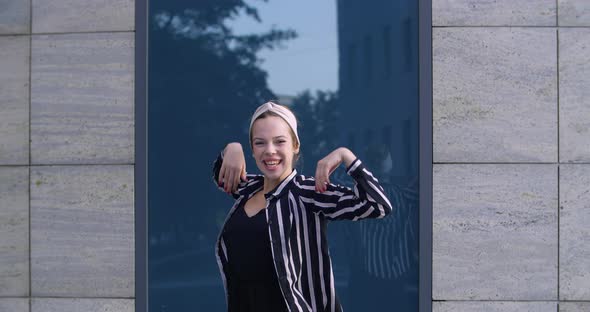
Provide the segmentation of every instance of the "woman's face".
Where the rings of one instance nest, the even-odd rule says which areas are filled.
[[[292,171],[294,154],[299,152],[299,147],[295,148],[289,125],[282,118],[274,116],[269,116],[255,121],[252,128],[252,143],[253,155],[256,161],[257,166],[267,179],[277,182],[281,181],[289,175]]]

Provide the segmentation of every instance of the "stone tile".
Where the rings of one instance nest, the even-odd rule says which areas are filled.
[[[557,165],[521,164],[494,165],[490,164],[476,164],[452,165],[440,164],[433,167],[433,299],[441,300],[557,300]]]
[[[32,49],[31,124],[31,161],[35,164],[65,164],[82,163],[86,164],[123,163],[132,163],[134,150],[134,66],[133,33],[98,33],[96,34],[78,34],[33,36]]]
[[[68,298],[33,298],[31,304],[32,308],[32,312],[76,312],[80,311],[89,312],[134,312],[134,299],[119,299],[77,298],[72,299]]]
[[[556,0],[500,0],[492,1],[470,0],[432,0],[432,6],[433,26],[556,26]]]
[[[590,311],[590,302],[560,302],[559,305],[559,312],[585,312]]]
[[[456,302],[448,301],[446,302],[433,302],[433,312],[470,312],[474,311],[483,312],[554,312],[557,308],[557,302]]]
[[[31,0],[2,0],[0,3],[0,34],[19,34],[30,33],[30,8]]]
[[[28,187],[29,179],[28,167],[0,167],[0,296],[28,296],[29,292],[29,193]]]
[[[559,33],[559,86],[560,90],[559,95],[560,101],[559,105],[560,113],[560,162],[590,162],[590,156],[590,41],[590,28],[560,28]]]
[[[590,192],[590,165],[572,165],[560,165],[560,247],[560,300],[590,300],[590,243]]]
[[[134,239],[133,166],[112,165],[114,166],[44,166],[31,168],[31,291],[34,296],[101,297],[134,297]]]
[[[557,83],[556,30],[545,28],[496,28],[433,28],[433,146],[435,162],[515,162],[520,161],[557,162]]]
[[[29,164],[29,159],[29,50],[30,42],[28,36],[8,36],[4,37],[0,37],[0,164]],[[0,10],[2,6],[0,3]]]
[[[590,1],[586,0],[558,0],[558,20],[559,26],[590,26]]]
[[[0,298],[0,312],[29,312],[29,299],[23,298]]]
[[[134,30],[134,18],[135,0],[54,0],[50,1],[42,0],[32,0],[33,29],[33,33],[64,32],[83,32],[106,31],[127,31]]]

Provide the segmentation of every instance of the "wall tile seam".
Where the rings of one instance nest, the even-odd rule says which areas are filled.
[[[32,34],[30,33],[0,33],[0,37],[18,37],[29,36]]]
[[[28,89],[28,143],[28,164],[27,168],[28,174],[28,246],[28,261],[29,259],[28,268],[28,285],[27,294],[29,298],[32,294],[32,256],[31,245],[32,247],[31,238],[32,229],[31,208],[31,169],[30,165],[32,160],[31,151],[31,143],[32,139],[31,132],[31,99],[32,87],[31,89],[32,81],[32,36],[29,35],[29,58],[28,65],[29,70]],[[32,16],[33,8],[33,1],[29,1],[29,34],[31,33],[33,28],[33,20]],[[29,311],[32,311],[32,300],[28,300]]]
[[[521,303],[519,302],[528,303],[526,302],[535,303],[549,302],[554,303],[590,303],[590,300],[523,300],[502,300],[500,299],[496,300],[482,299],[478,300],[456,299],[432,299],[432,302],[438,302],[442,303],[449,302],[465,302],[469,303],[470,302],[493,303],[501,303],[508,302],[506,303],[512,302]]]
[[[555,0],[555,25],[559,26],[559,0]]]
[[[0,165],[0,169],[2,167],[22,167],[26,166],[35,167],[75,167],[96,166],[133,166],[136,164],[134,163],[91,163],[69,164],[60,163],[52,164],[42,164],[32,163],[34,164],[26,165]]]
[[[549,28],[549,29],[554,28],[579,28],[583,29],[590,28],[590,24],[589,26],[569,26],[565,25],[559,26],[533,26],[511,25],[433,25],[432,28],[524,28],[528,28],[533,29],[538,28],[542,29]]]
[[[557,137],[557,162],[561,164],[560,151],[560,111],[560,65],[559,42],[559,28],[555,30],[556,45],[555,49],[556,53],[556,101]],[[560,288],[560,282],[561,278],[560,273],[561,272],[560,263],[561,250],[560,245],[561,240],[560,235],[560,231],[561,227],[560,222],[560,208],[561,204],[560,195],[560,176],[561,178],[560,165],[557,168],[557,280],[556,291],[558,301],[561,297]],[[558,22],[558,17],[556,17],[556,21]]]
[[[95,34],[104,33],[135,33],[135,30],[109,30],[107,31],[96,31],[64,32],[37,32],[15,33],[0,33],[0,37],[22,36],[41,35],[57,35],[80,34],[92,34],[97,33]]]
[[[74,31],[70,32],[34,32],[30,34],[32,35],[62,35],[83,34],[99,34],[120,33],[135,33],[135,30],[108,30],[102,31],[82,31],[78,32]]]
[[[134,166],[137,164],[135,163],[93,163],[71,164],[65,164],[61,163],[51,164],[35,164],[37,163],[30,164],[25,163],[21,164],[0,164],[0,168],[11,168],[34,167],[38,167],[61,166],[66,167],[88,166]]]
[[[0,301],[4,299],[105,299],[112,300],[116,299],[129,300],[133,300],[137,297],[101,297],[79,296],[63,296],[59,297],[55,296],[28,296],[24,297],[12,296],[0,296]]]
[[[475,165],[590,165],[590,162],[559,162],[561,163],[555,162],[434,162],[431,164],[438,165],[460,165],[464,164]]]

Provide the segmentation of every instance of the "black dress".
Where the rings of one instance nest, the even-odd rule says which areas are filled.
[[[266,217],[266,209],[262,210],[252,217],[248,217],[242,203],[236,210],[225,225],[224,238],[227,246],[229,271],[227,278],[228,294],[228,312],[278,312],[287,310],[279,285],[274,267]]]

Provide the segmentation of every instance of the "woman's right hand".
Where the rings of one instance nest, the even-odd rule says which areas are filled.
[[[228,144],[224,150],[223,155],[223,161],[220,170],[218,184],[221,186],[223,182],[224,191],[228,193],[233,193],[237,190],[240,180],[247,181],[246,174],[246,168],[245,159],[242,147],[240,143],[234,142]]]

